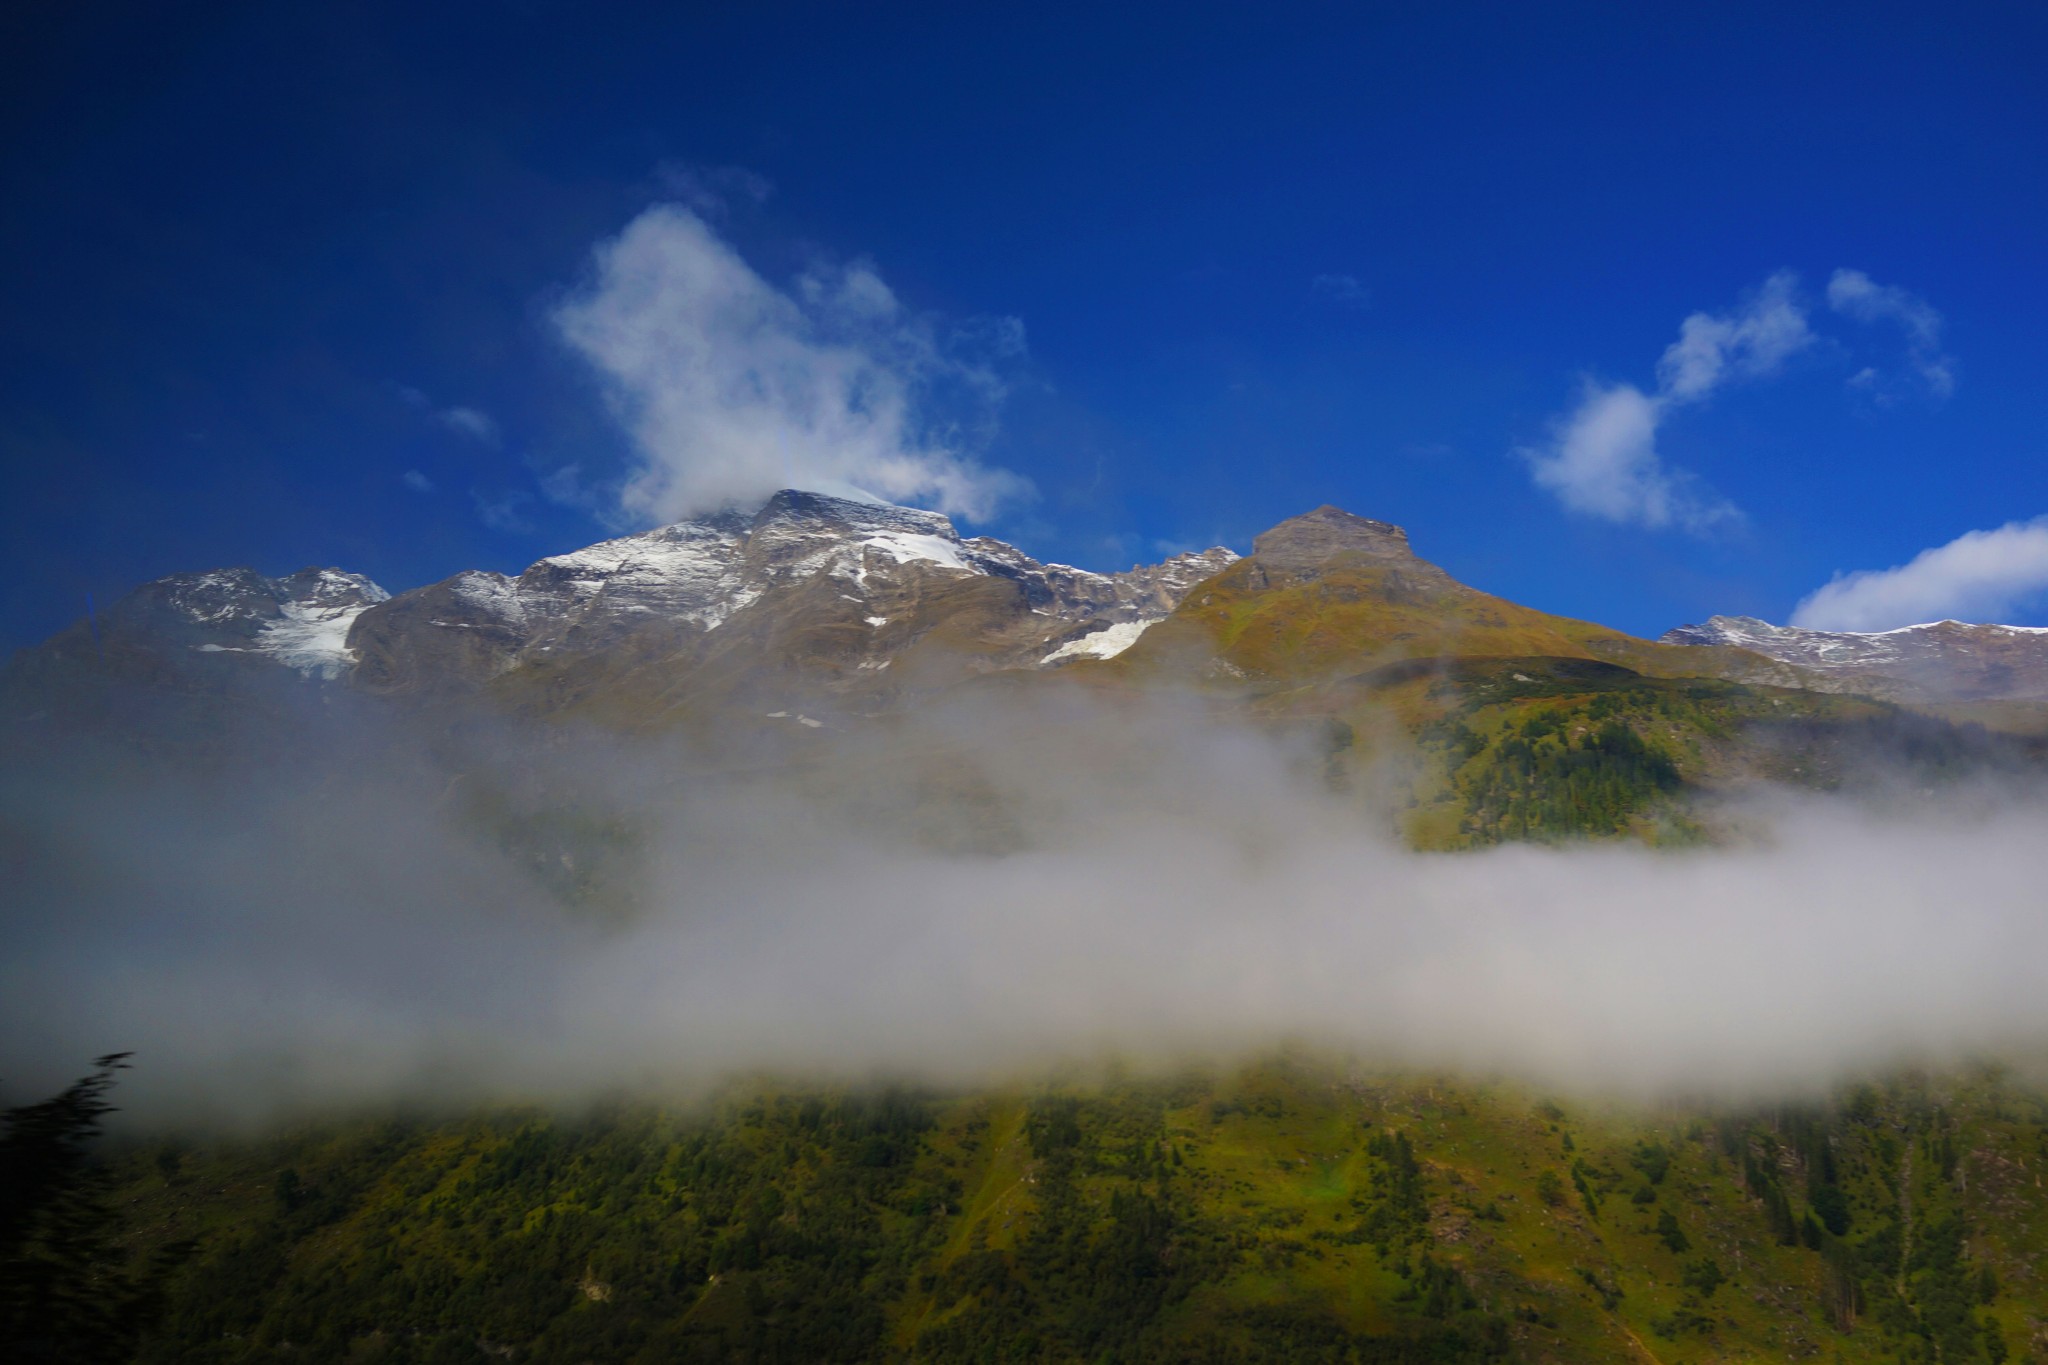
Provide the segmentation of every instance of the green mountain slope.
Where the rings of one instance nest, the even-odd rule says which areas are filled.
[[[1853,1086],[1823,1103],[1749,1111],[1576,1105],[1501,1085],[1396,1075],[1332,1060],[1287,1057],[1241,1071],[952,1095],[740,1086],[700,1111],[615,1108],[571,1118],[502,1111],[454,1123],[368,1122],[249,1144],[135,1150],[120,1166],[147,1243],[196,1234],[201,1242],[145,1361],[433,1361],[912,1360],[953,1361],[2003,1360],[2041,1348],[2048,1303],[2037,1269],[2048,1242],[2048,1203],[2035,1174],[2048,1155],[2048,1101],[1991,1070]]]
[[[1903,780],[1926,792],[1987,775],[2040,775],[2048,765],[2048,742],[1949,721],[1871,699],[1700,678],[1657,678],[1599,661],[1550,656],[1410,661],[1319,686],[1275,692],[1255,705],[1265,715],[1324,718],[1358,740],[1343,757],[1359,783],[1402,792],[1399,826],[1411,842],[1426,848],[1468,847],[1512,840],[1628,835],[1656,842],[1715,838],[1716,810],[1726,799],[1767,783],[1815,791],[1874,789]]]
[[[1400,832],[1424,849],[1458,848],[1510,840],[1624,835],[1656,841],[1713,838],[1712,804],[1763,780],[1828,790],[1888,771],[1923,783],[1990,771],[2041,771],[2048,749],[2013,717],[1912,710],[1844,691],[1846,684],[1738,648],[1661,644],[1522,606],[1472,589],[1413,554],[1400,528],[1324,507],[1260,535],[1253,554],[1194,588],[1174,613],[1114,660],[1065,669],[1056,680],[1126,695],[1197,687],[1224,713],[1282,729],[1321,726],[1332,778],[1376,793],[1395,792]],[[2020,734],[1987,734],[1986,720]]]

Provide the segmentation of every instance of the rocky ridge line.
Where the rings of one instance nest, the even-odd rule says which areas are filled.
[[[1715,615],[1703,623],[1676,627],[1659,638],[1666,644],[1734,646],[1810,670],[1877,695],[1902,700],[2048,700],[2048,629],[1944,620],[1877,632],[1826,631],[1772,624],[1753,617]]]

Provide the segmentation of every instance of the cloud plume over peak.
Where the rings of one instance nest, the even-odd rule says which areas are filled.
[[[790,486],[864,491],[981,521],[1030,488],[1021,476],[980,463],[963,433],[990,422],[1006,388],[996,365],[1021,350],[1021,324],[944,330],[907,310],[871,264],[816,264],[783,289],[765,279],[696,211],[673,203],[649,208],[596,250],[593,272],[552,314],[560,335],[602,378],[608,399],[631,439],[636,463],[620,493],[621,511],[632,521],[669,521]]]

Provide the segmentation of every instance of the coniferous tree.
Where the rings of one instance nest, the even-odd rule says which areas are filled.
[[[106,1115],[114,1111],[106,1096],[129,1054],[115,1053],[97,1059],[94,1071],[49,1100],[0,1111],[0,1341],[8,1342],[14,1360],[88,1363],[126,1360],[159,1309],[162,1280],[190,1247],[178,1243],[138,1269],[115,1249],[120,1220],[108,1197],[106,1176],[90,1150]]]

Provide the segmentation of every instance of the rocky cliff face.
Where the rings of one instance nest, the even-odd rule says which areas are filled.
[[[1668,644],[1737,646],[1812,671],[1860,691],[1902,700],[1937,701],[2048,700],[2048,629],[1942,621],[1881,632],[1831,632],[1773,625],[1755,618],[1715,616],[1702,624],[1677,627],[1660,638]]]

